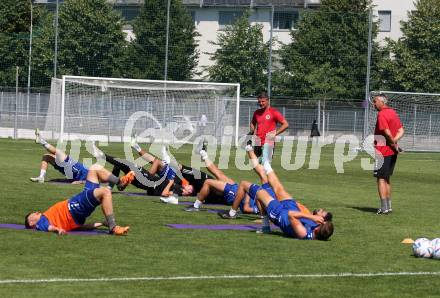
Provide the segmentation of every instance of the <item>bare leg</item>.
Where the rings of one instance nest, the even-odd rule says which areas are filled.
[[[280,201],[291,198],[291,195],[285,191],[285,190],[274,171],[272,170],[271,172],[267,173],[267,175],[268,181],[274,191],[275,194],[278,200]]]
[[[53,164],[55,161],[55,156],[51,154],[44,154],[42,158],[41,164],[39,169],[47,171],[48,165],[48,163]]]
[[[128,233],[129,227],[121,227],[116,225],[115,217],[113,211],[112,194],[110,190],[106,188],[98,188],[93,191],[94,197],[101,203],[101,207],[102,211],[105,216],[110,232],[116,235],[124,235]]]
[[[258,158],[253,150],[249,150],[251,151],[248,151],[248,155],[254,170],[260,178],[261,184],[269,183],[268,182],[267,176],[266,174],[263,167],[259,164],[258,159]]]
[[[232,184],[236,183],[231,179],[224,174],[212,161],[208,158],[204,160],[208,170],[216,177],[216,179],[226,183]]]
[[[378,177],[377,182],[378,192],[380,200],[380,204],[381,206],[379,212],[384,211],[389,209],[391,208],[387,205],[390,203],[386,202],[390,199],[391,191],[391,185],[389,179],[379,178]]]
[[[123,189],[134,180],[134,172],[130,172],[126,175],[120,178],[119,178],[114,175],[109,171],[100,165],[98,164],[93,164],[89,169],[87,177],[87,181],[98,184],[100,183],[109,182],[112,184],[117,184],[119,190]]]
[[[154,163],[152,162],[157,159],[156,157],[146,151],[142,149],[137,153],[141,156],[142,160],[143,159],[150,163]]]
[[[55,165],[55,155],[51,154],[44,154],[42,157],[42,159],[40,165],[40,173],[38,177],[31,177],[30,180],[34,182],[44,183],[46,172],[47,172],[48,164]]]
[[[203,203],[212,191],[222,192],[223,191],[225,186],[225,182],[220,181],[211,179],[207,179],[204,183],[200,191],[197,196],[198,201],[199,201]]]
[[[151,166],[149,170],[147,171],[152,175],[154,175],[155,174],[163,168],[164,167],[163,162],[155,158],[153,161]]]

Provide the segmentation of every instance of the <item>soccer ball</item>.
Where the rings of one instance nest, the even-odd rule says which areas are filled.
[[[430,258],[432,255],[434,249],[431,245],[431,241],[429,239],[425,238],[417,238],[413,244],[413,252],[414,256],[419,257],[426,258]]]
[[[433,250],[432,257],[435,259],[440,259],[440,238],[436,238],[431,241],[431,245]]]

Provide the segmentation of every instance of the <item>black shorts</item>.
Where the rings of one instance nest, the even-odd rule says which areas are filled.
[[[255,155],[258,157],[260,157],[262,154],[262,146],[255,146],[253,147]]]
[[[255,146],[253,147],[254,151],[254,152],[257,157],[261,157],[263,152],[263,146]],[[273,157],[275,147],[275,145],[272,149],[272,155]]]
[[[206,179],[214,179],[213,177],[202,171],[183,165],[182,164],[182,168],[181,172],[184,179],[185,178],[189,183],[189,184],[193,185],[194,189],[193,195],[197,195],[200,191]]]
[[[376,168],[376,163],[375,166],[374,173],[374,177],[379,178],[385,179],[389,179],[393,174],[394,169],[397,159],[397,153],[393,155],[384,157],[384,160],[381,168]]]

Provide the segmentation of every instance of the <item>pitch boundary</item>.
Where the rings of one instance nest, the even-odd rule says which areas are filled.
[[[440,275],[440,272],[387,272],[365,273],[355,273],[348,272],[344,273],[314,274],[294,274],[272,275],[269,274],[265,275],[224,275],[180,276],[173,276],[165,277],[167,276],[149,277],[117,277],[109,278],[111,277],[91,278],[60,278],[38,279],[10,279],[0,280],[0,284],[31,284],[75,282],[75,283],[92,282],[103,282],[126,281],[165,281],[188,280],[205,280],[228,279],[278,279],[301,278],[330,278],[369,277],[418,276],[435,276]]]

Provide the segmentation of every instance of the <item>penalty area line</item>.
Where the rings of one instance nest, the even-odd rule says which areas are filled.
[[[62,283],[66,282],[73,283],[98,282],[130,281],[161,281],[196,280],[245,279],[279,279],[302,278],[340,278],[359,277],[366,278],[370,277],[403,276],[435,276],[440,275],[440,272],[388,272],[366,273],[354,273],[349,272],[345,273],[313,274],[294,274],[272,275],[269,274],[265,275],[215,275],[211,276],[207,275],[203,276],[173,276],[167,277],[163,276],[155,277],[121,277],[81,278],[59,278],[37,279],[12,279],[0,280],[0,284],[27,284],[50,283]]]

